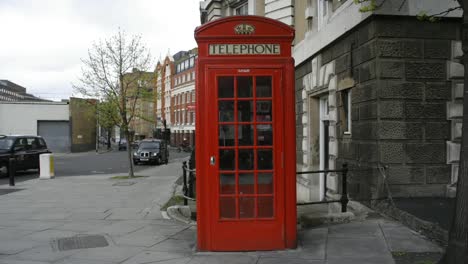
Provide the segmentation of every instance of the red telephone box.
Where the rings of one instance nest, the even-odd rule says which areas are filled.
[[[234,16],[213,21],[195,29],[195,36],[198,46],[196,105],[197,217],[199,250],[218,251],[275,250],[296,247],[296,154],[294,72],[294,62],[291,56],[291,43],[294,38],[294,29],[280,22],[268,18],[253,16]]]

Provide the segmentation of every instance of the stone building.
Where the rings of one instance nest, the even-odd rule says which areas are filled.
[[[170,128],[172,124],[171,113],[171,90],[173,85],[174,63],[174,59],[171,55],[167,55],[164,60],[158,62],[156,69],[156,90],[155,94],[157,97],[155,107],[155,114],[157,123],[156,127],[161,129],[164,128],[163,122],[165,121],[168,128]]]
[[[50,101],[48,100],[42,99],[26,92],[26,88],[7,80],[0,80],[0,101],[7,101],[11,102],[26,101],[30,102],[35,101]]]
[[[463,83],[463,67],[460,63],[461,50],[460,35],[461,10],[453,11],[436,23],[420,21],[415,17],[421,12],[435,14],[456,6],[458,2],[446,0],[404,1],[389,0],[376,2],[383,4],[373,12],[360,12],[360,5],[351,0],[248,0],[240,1],[206,0],[200,6],[202,23],[229,15],[236,15],[236,7],[245,4],[249,15],[261,15],[281,21],[297,29],[293,52],[296,65],[295,78],[296,84],[297,170],[332,169],[339,168],[343,162],[349,163],[352,170],[349,180],[350,191],[352,198],[374,198],[386,196],[384,185],[385,174],[393,197],[426,196],[450,196],[454,194],[460,148]],[[339,177],[332,173],[326,175],[298,175],[298,199],[306,201],[317,200],[339,193]]]
[[[125,92],[126,93],[125,97],[127,101],[127,112],[130,116],[134,115],[129,125],[135,140],[140,140],[146,138],[152,137],[155,126],[155,118],[154,109],[155,95],[156,77],[154,72],[144,72],[134,68],[133,71],[128,73],[124,74],[123,80],[127,88]]]

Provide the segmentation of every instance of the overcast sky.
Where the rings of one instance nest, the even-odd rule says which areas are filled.
[[[160,57],[164,57],[169,51],[173,54],[181,50],[189,50],[196,46],[193,36],[194,28],[200,24],[199,9],[199,0],[42,0],[0,0],[0,79],[9,80],[27,88],[27,92],[40,97],[55,100],[59,100],[74,95],[71,83],[75,82],[80,73],[81,59],[86,57],[87,53],[93,42],[101,39],[108,38],[117,32],[119,27],[126,31],[128,35],[137,34],[141,35],[143,41],[150,50],[156,62]]]

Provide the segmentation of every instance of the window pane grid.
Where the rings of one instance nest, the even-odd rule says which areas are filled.
[[[227,212],[228,217],[224,217],[220,215],[221,220],[227,221],[232,220],[265,219],[274,217],[274,208],[273,204],[274,196],[275,180],[273,168],[264,169],[259,169],[259,151],[262,151],[262,159],[271,159],[271,163],[274,163],[273,139],[266,144],[259,144],[259,129],[261,129],[263,138],[273,128],[272,111],[272,101],[271,76],[260,76],[269,81],[270,89],[268,92],[268,84],[262,87],[262,91],[257,91],[257,76],[250,76],[250,85],[246,85],[247,75],[242,79],[238,77],[228,76],[223,76],[233,81],[232,92],[224,93],[222,98],[218,98],[218,104],[222,102],[231,103],[232,101],[234,113],[231,120],[222,121],[218,119],[218,136],[221,127],[229,125],[234,127],[234,145],[224,145],[218,144],[218,150],[231,150],[234,155],[234,170],[219,170],[219,174],[230,174],[235,175],[235,193],[219,193],[219,201],[235,207],[235,212]],[[270,174],[271,179],[267,184],[269,193],[260,193],[259,183],[259,174]],[[245,169],[240,169],[240,157],[243,161],[242,164]],[[241,175],[243,175],[242,190],[241,194]],[[261,128],[256,125],[271,126]],[[247,137],[252,137],[253,132],[253,141]],[[262,95],[269,95],[269,97],[262,97]],[[252,180],[249,175],[253,175],[253,183]],[[226,94],[233,95],[227,98]],[[257,114],[257,107],[261,107],[258,112]],[[262,192],[266,188],[262,186]],[[249,161],[254,164],[248,165]],[[239,91],[241,88],[246,90]],[[242,83],[242,87],[238,87]]]

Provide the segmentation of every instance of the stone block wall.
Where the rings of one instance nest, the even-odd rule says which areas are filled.
[[[452,42],[458,38],[458,21],[446,21],[438,23],[421,22],[414,18],[388,17],[375,16],[369,25],[363,25],[357,30],[358,42],[355,50],[342,56],[353,57],[353,69],[343,69],[345,73],[352,74],[356,84],[352,89],[352,136],[348,138],[337,128],[339,142],[338,161],[349,162],[353,168],[363,172],[354,171],[350,177],[350,192],[358,198],[368,198],[385,197],[388,191],[383,185],[384,176],[375,168],[379,166],[387,166],[385,173],[393,196],[445,196],[447,185],[450,181],[452,166],[448,164],[449,153],[454,151],[457,143],[445,144],[456,133],[450,131],[459,126],[446,120],[450,117],[459,118],[460,107],[452,95],[456,86],[449,77],[451,71]],[[359,35],[365,35],[367,39],[359,39]],[[344,68],[337,65],[337,69]]]
[[[298,168],[311,169],[313,144],[319,144],[312,139],[318,125],[311,124],[311,117],[319,114],[312,111],[312,101],[328,94],[329,108],[329,169],[339,168],[346,161],[351,169],[348,179],[349,192],[352,198],[363,199],[386,197],[389,191],[394,197],[423,196],[446,196],[447,191],[454,182],[458,164],[463,88],[463,68],[459,64],[460,46],[459,41],[459,20],[446,20],[436,23],[422,22],[413,17],[373,16],[322,50],[308,61],[296,68],[296,96]],[[351,88],[351,133],[345,133],[345,112],[341,94]],[[339,187],[340,177],[329,173],[326,178],[330,195],[341,192]],[[388,183],[389,190],[384,185],[385,179]]]

